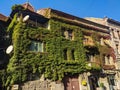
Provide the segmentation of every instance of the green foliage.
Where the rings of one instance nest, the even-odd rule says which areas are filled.
[[[0,75],[1,79],[0,77],[0,81],[3,87],[4,86],[5,86],[6,74],[6,70],[4,69],[5,70],[0,70]]]
[[[24,8],[20,5],[14,4],[16,5],[12,6],[12,11],[17,9],[18,10],[23,10]]]
[[[17,12],[14,16],[14,17],[12,21],[8,27],[7,31],[11,33],[12,33],[12,32],[14,28],[17,23],[17,14],[18,16]]]
[[[11,84],[18,83],[19,83],[30,80],[30,76],[33,79],[37,78],[35,77],[40,77],[43,73],[46,79],[47,78],[53,80],[62,80],[64,76],[64,75],[71,74],[78,74],[83,72],[86,71],[85,51],[83,45],[82,37],[81,28],[64,23],[61,23],[57,21],[51,20],[50,20],[49,24],[51,28],[50,30],[43,28],[35,28],[27,27],[27,25],[26,24],[21,22],[21,21],[16,24],[13,29],[12,38],[14,48],[14,52],[9,62],[7,70],[7,75],[6,86]],[[45,43],[45,51],[43,52],[34,52],[29,49],[32,40],[39,41],[41,41]],[[74,40],[70,41],[72,40],[64,39],[66,38],[62,36],[61,28],[64,27],[65,27],[74,31]],[[66,49],[68,50],[67,55],[68,53],[68,60],[64,60],[64,56],[63,52],[65,48]],[[74,52],[75,60],[72,60],[71,54],[71,50],[73,50],[74,48]]]
[[[94,44],[93,46],[89,45],[87,45],[85,46],[86,52],[87,53],[91,55],[95,55],[94,56],[96,59],[96,63],[99,63],[99,65],[94,65],[94,63],[90,69],[90,67],[86,67],[89,69],[94,71],[97,70],[101,70],[102,67],[99,67],[103,65],[103,61],[104,55],[111,55],[111,47],[107,45],[102,45],[100,44],[100,40],[101,36],[100,33],[96,32],[92,32],[91,36],[93,40]]]
[[[104,87],[104,83],[100,83],[100,87]]]
[[[17,18],[17,14],[16,14],[13,19],[11,23],[8,28],[8,32],[10,33],[12,40],[13,45],[14,47],[14,51],[10,60],[7,68],[6,77],[3,77],[3,71],[0,75],[1,77],[2,75],[2,80],[7,82],[3,82],[3,85],[9,86],[9,85],[17,83],[20,83],[38,78],[40,78],[40,76],[44,74],[45,78],[47,78],[53,80],[61,80],[63,79],[65,75],[71,74],[72,75],[81,73],[88,70],[97,70],[101,68],[95,64],[92,64],[92,67],[87,67],[85,53],[85,49],[83,45],[83,36],[81,31],[84,31],[83,28],[78,27],[80,26],[70,25],[66,23],[55,20],[49,20],[50,30],[49,30],[45,28],[36,28],[28,27],[28,25],[27,25],[20,20],[18,23]],[[33,40],[36,41],[41,41],[45,43],[45,51],[43,52],[38,52],[30,51],[30,46]],[[73,30],[74,34],[74,40],[70,40],[65,38],[62,34],[62,28],[66,28],[69,32],[69,30]],[[98,56],[100,48],[99,50],[97,46],[96,47],[92,47],[92,49],[88,47],[85,48],[89,51],[94,51],[92,52],[93,54],[95,49],[96,56],[97,54]],[[16,5],[11,8],[14,10],[17,8],[19,10],[23,10],[22,6]],[[67,49],[67,56],[68,60],[64,60],[64,50]],[[75,60],[72,60],[72,55],[71,51],[74,50],[74,56]],[[93,36],[93,37],[97,38],[94,36]]]

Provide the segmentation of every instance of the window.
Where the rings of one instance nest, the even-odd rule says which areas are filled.
[[[115,78],[114,80],[115,76],[114,75],[110,75],[109,74],[108,79],[109,84],[114,86],[115,84]]]
[[[74,51],[73,49],[71,52],[72,56],[72,60],[75,60]]]
[[[103,45],[104,45],[104,41],[102,37],[100,40],[100,44]]]
[[[86,55],[87,61],[94,62],[94,54],[91,54],[87,53]]]
[[[86,44],[88,44],[89,40],[87,37],[84,37],[83,39],[83,43]]]
[[[104,66],[106,62],[105,61],[105,54],[102,55],[103,64]]]
[[[117,43],[116,45],[116,49],[117,53],[119,53],[118,51],[119,47],[118,49],[119,45]]]
[[[112,31],[113,38],[115,38],[114,30],[112,28],[111,32]]]
[[[71,40],[73,39],[73,32],[74,31],[70,30],[68,32],[68,39]]]
[[[64,54],[63,57],[64,55],[64,60],[67,60],[67,49],[64,49],[63,54]]]
[[[120,32],[118,30],[117,32],[119,40],[120,38]]]
[[[62,28],[62,36],[66,38],[66,39],[73,40],[74,39],[73,36],[73,30],[64,28]]]
[[[91,55],[87,53],[86,54],[87,61],[90,61],[90,57]]]
[[[104,53],[103,58],[103,63],[104,65],[108,65],[112,64],[110,55],[105,55]]]
[[[30,47],[31,52],[32,51],[39,52],[43,52],[44,46],[43,48],[43,43],[39,41],[32,41]]]
[[[68,31],[64,31],[63,37],[64,36],[67,40],[68,38]]]
[[[106,56],[107,61],[106,59],[106,64],[110,64],[110,55]]]

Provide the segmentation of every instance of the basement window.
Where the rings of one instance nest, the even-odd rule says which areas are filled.
[[[32,41],[30,45],[30,51],[39,52],[43,52],[44,46],[43,47],[43,42],[39,41]]]

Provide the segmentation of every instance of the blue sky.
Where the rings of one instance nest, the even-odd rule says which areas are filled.
[[[95,17],[102,18],[106,16],[113,19],[120,21],[120,0],[30,0],[29,1],[32,5],[33,7],[34,5],[35,10],[37,10],[41,8],[49,8],[47,7],[55,9],[71,14],[75,16],[82,17]],[[15,4],[21,4],[25,3],[27,0],[0,0],[0,13],[5,14],[3,15],[9,16],[9,15],[11,11],[11,7]]]

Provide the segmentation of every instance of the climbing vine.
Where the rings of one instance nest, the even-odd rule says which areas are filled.
[[[29,26],[29,27],[24,23],[21,21],[17,21],[16,25],[13,26],[15,27],[9,26],[13,28],[12,38],[12,42],[14,47],[14,52],[9,62],[7,70],[7,74],[8,76],[6,82],[6,86],[11,84],[24,82],[29,80],[33,80],[40,77],[40,76],[44,74],[45,78],[47,78],[53,80],[61,80],[63,79],[65,75],[70,74],[75,75],[73,74],[78,74],[83,72],[86,71],[85,51],[84,48],[82,39],[83,37],[81,32],[81,28],[64,23],[54,20],[50,20],[49,23],[51,29],[49,30],[45,28],[33,28]],[[39,41],[45,43],[45,51],[43,52],[35,52],[30,50],[30,46],[32,42],[33,41]],[[67,30],[72,29],[74,33],[74,40],[69,40],[62,36],[62,30],[61,32],[62,27],[69,29]],[[64,49],[67,49],[67,52],[68,60],[64,60]],[[74,60],[72,60],[71,54],[71,50],[74,50]]]
[[[4,70],[0,75],[3,76],[4,72],[6,73],[6,77],[3,77],[3,78],[5,82],[2,83],[6,86],[7,86],[18,83],[19,84],[26,81],[33,80],[40,78],[41,75],[44,75],[45,78],[50,79],[55,81],[57,80],[61,80],[63,79],[65,75],[72,75],[79,74],[88,70],[100,70],[101,68],[93,62],[92,67],[88,67],[87,65],[86,58],[86,52],[93,54],[94,52],[99,59],[99,56],[100,52],[104,52],[103,49],[106,48],[95,43],[97,45],[95,46],[83,46],[83,36],[82,32],[87,30],[85,29],[75,25],[71,25],[67,23],[66,22],[65,24],[66,20],[60,21],[61,16],[59,19],[52,18],[52,19],[48,21],[48,27],[50,27],[50,29],[39,27],[34,27],[34,28],[27,24],[22,22],[22,16],[19,21],[18,19],[17,21],[17,15],[16,13],[11,23],[8,28],[8,31],[10,34],[11,39],[14,49],[13,53],[10,56],[9,64],[8,64],[6,72]],[[34,41],[40,42],[44,43],[44,49],[42,52],[34,51],[31,50],[30,47]],[[63,34],[64,30],[71,31],[73,31],[74,40],[66,39]],[[12,7],[13,10],[17,9],[22,11],[23,7],[16,5]],[[66,53],[67,59],[65,59],[65,55]],[[93,36],[94,39],[98,36]],[[106,50],[106,54],[107,52],[109,50]],[[88,33],[89,35],[89,32],[85,32]],[[94,40],[96,41],[99,39]],[[63,51],[66,50],[66,52]],[[93,34],[96,35],[98,34]]]

